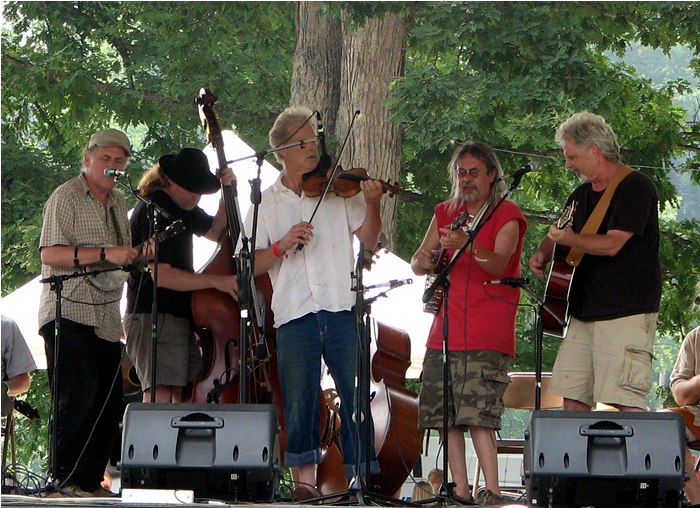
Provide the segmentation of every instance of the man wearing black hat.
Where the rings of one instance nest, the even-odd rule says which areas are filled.
[[[100,483],[118,432],[122,411],[120,336],[122,331],[119,303],[122,287],[108,290],[96,286],[83,276],[63,281],[60,335],[55,334],[56,296],[48,284],[43,284],[39,313],[40,334],[44,337],[53,399],[57,410],[53,417],[50,452],[51,472],[57,488],[50,497],[90,497],[111,495]],[[83,155],[81,174],[58,187],[45,204],[40,244],[43,277],[70,275],[100,261],[108,261],[116,265],[132,263],[138,256],[138,250],[132,247],[124,195],[114,189],[116,182],[103,174],[108,167],[124,170],[131,156],[131,143],[124,133],[115,129],[106,129],[92,135]]]
[[[156,356],[156,402],[181,402],[183,386],[196,379],[201,366],[201,356],[192,331],[191,291],[213,288],[237,298],[236,275],[225,276],[194,273],[192,234],[217,241],[227,223],[223,208],[213,218],[198,206],[202,194],[214,194],[220,187],[219,179],[211,173],[206,155],[198,149],[184,148],[177,154],[164,155],[142,178],[138,189],[144,197],[166,212],[157,218],[159,232],[176,220],[182,220],[186,227],[185,232],[164,240],[158,249],[158,310]],[[143,402],[151,402],[152,299],[153,283],[151,277],[136,271],[128,278],[127,307],[124,323],[127,340],[127,352],[135,366],[143,391]],[[140,202],[131,216],[131,228],[134,245],[153,236],[152,223],[147,204]],[[229,185],[235,180],[231,168],[225,168],[220,176],[223,185]]]

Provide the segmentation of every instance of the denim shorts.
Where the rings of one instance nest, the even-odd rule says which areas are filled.
[[[321,360],[324,360],[332,376],[341,400],[340,412],[342,421],[341,430],[341,447],[346,478],[354,478],[356,431],[353,414],[358,351],[358,343],[355,315],[350,311],[335,312],[321,311],[317,313],[311,313],[280,326],[277,332],[277,346],[278,368],[283,396],[287,444],[284,460],[286,468],[321,462],[320,437],[320,396]],[[378,473],[379,469],[373,446],[371,446],[370,473]],[[360,450],[366,449],[363,442]],[[361,428],[361,436],[365,435]],[[360,464],[364,464],[363,456]],[[373,436],[373,430],[368,435]]]

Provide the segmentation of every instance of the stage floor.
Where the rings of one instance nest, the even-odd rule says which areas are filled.
[[[281,501],[273,503],[250,503],[209,500],[201,502],[172,504],[152,503],[141,503],[123,502],[121,498],[40,498],[28,496],[10,495],[1,495],[1,506],[20,508],[38,507],[49,508],[59,507],[74,508],[113,508],[119,505],[130,508],[174,507],[173,506],[196,508],[200,508],[204,505],[213,506],[225,506],[267,508],[278,508],[306,506],[319,506],[315,504],[292,503]],[[388,504],[384,502],[374,502],[370,500],[361,506],[405,506],[409,507],[436,506],[462,506],[457,504],[444,502],[427,504],[407,503],[396,499],[396,504]],[[358,502],[350,501],[335,503],[325,502],[324,506],[358,506]],[[513,503],[510,507],[525,507],[527,504]],[[479,508],[480,505],[468,505]]]

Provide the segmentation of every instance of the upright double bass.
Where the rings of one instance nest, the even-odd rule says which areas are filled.
[[[192,299],[192,309],[204,357],[204,375],[194,382],[191,388],[191,402],[258,403],[275,403],[281,411],[281,394],[277,377],[274,350],[273,322],[271,313],[262,313],[264,323],[259,322],[257,312],[250,313],[251,319],[242,320],[239,304],[229,295],[212,289],[194,291]],[[222,186],[222,194],[228,225],[212,257],[203,268],[202,272],[217,275],[235,275],[239,273],[235,255],[236,246],[243,226],[236,198],[236,187],[232,186]],[[226,168],[227,162],[221,130],[213,108],[217,98],[207,89],[203,87],[197,100],[203,125],[208,135],[208,139],[215,151],[219,168]],[[254,298],[264,306],[271,298],[272,290],[269,277],[265,275],[256,278],[254,285],[257,289]],[[267,349],[262,355],[261,346]],[[242,394],[241,386],[245,387]]]

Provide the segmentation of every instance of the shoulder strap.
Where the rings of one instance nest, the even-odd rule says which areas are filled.
[[[613,195],[620,182],[635,170],[624,164],[616,170],[603,195],[580,232],[580,234],[595,234],[599,228],[610,204]],[[575,267],[579,265],[585,253],[580,249],[576,248],[572,248],[566,258],[567,264]]]

